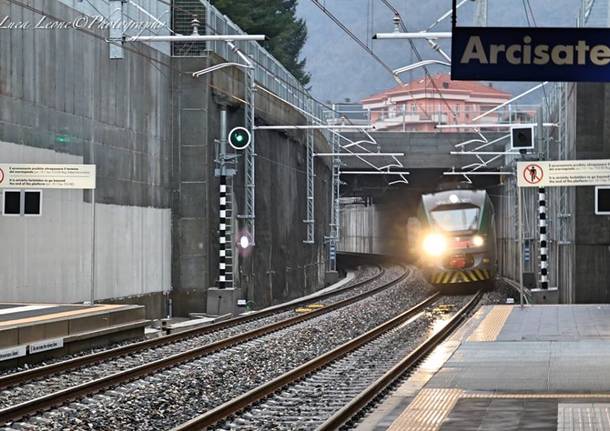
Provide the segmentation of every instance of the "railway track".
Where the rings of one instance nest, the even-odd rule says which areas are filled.
[[[90,355],[0,378],[0,385],[11,388],[0,393],[0,402],[3,406],[0,412],[0,423],[9,423],[18,419],[109,388],[201,357],[298,324],[342,308],[382,291],[404,280],[410,271],[403,267],[399,276],[387,281],[388,273],[382,269],[374,276],[348,287],[303,301],[230,320],[215,325],[165,337],[161,340],[151,340]],[[243,323],[260,322],[266,316],[271,316],[271,322],[243,332]],[[324,306],[296,314],[294,309],[303,305],[325,301]],[[210,342],[202,342],[201,335],[215,338]],[[228,336],[222,334],[225,327],[232,331]],[[370,283],[375,283],[375,287],[369,287]]]
[[[362,391],[341,409],[334,414],[318,427],[317,431],[340,429],[358,417],[363,410],[372,403],[388,389],[414,368],[421,360],[440,344],[464,321],[480,300],[483,292],[479,290],[457,313],[418,347]]]
[[[339,429],[355,417],[370,403],[418,362],[456,328],[474,307],[481,296],[481,292],[461,302],[459,310],[428,338],[417,346],[408,344],[408,340],[417,340],[417,332],[423,329],[416,323],[425,317],[423,311],[442,300],[438,294],[434,294],[410,309],[352,340],[248,392],[177,427],[172,431],[189,431],[209,428],[251,430],[266,429],[307,429],[330,430]],[[401,342],[408,354],[396,347]],[[397,357],[404,357],[397,364]]]
[[[384,276],[386,270],[380,266],[376,266],[377,272],[370,277],[355,281],[344,287],[300,301],[270,307],[244,315],[238,316],[209,325],[203,327],[195,328],[157,338],[131,343],[117,347],[37,367],[22,371],[0,376],[0,390],[38,378],[43,377],[81,367],[87,365],[149,349],[187,339],[235,327],[293,310],[298,307],[310,304],[314,301],[322,301],[342,295],[347,296]]]

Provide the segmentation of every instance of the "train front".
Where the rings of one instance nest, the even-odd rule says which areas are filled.
[[[431,283],[443,287],[458,287],[466,283],[482,283],[491,284],[495,278],[496,269],[495,244],[495,225],[493,207],[487,193],[482,190],[450,190],[432,194],[422,195],[419,218],[421,222],[419,245],[422,266],[427,274]]]

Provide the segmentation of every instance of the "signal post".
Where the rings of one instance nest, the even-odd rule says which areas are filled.
[[[249,147],[251,140],[251,134],[245,127],[235,127],[227,134],[227,106],[221,103],[220,116],[220,127],[218,145],[218,154],[216,162],[215,176],[219,177],[219,187],[218,262],[218,286],[209,287],[207,293],[207,306],[206,310],[208,314],[216,315],[235,314],[238,305],[246,304],[241,298],[241,291],[235,288],[234,281],[234,267],[235,261],[234,250],[235,246],[233,235],[233,207],[232,203],[233,195],[232,179],[236,172],[235,167],[235,161],[238,155],[228,153],[227,145],[239,152]],[[237,243],[239,247],[246,249],[251,246],[247,233],[244,233]]]

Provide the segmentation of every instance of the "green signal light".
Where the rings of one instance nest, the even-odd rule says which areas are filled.
[[[64,144],[65,143],[70,143],[70,137],[66,135],[56,135],[55,141],[58,143]]]
[[[229,142],[231,146],[237,150],[242,150],[248,147],[250,143],[251,139],[250,134],[248,130],[242,127],[236,127],[230,131],[229,136]]]

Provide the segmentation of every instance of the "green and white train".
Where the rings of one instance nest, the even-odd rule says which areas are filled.
[[[422,196],[418,211],[419,227],[418,247],[421,258],[420,262],[430,282],[441,287],[459,287],[465,284],[480,284],[493,285],[497,271],[496,234],[494,208],[490,198],[485,190],[462,189],[456,188]]]

